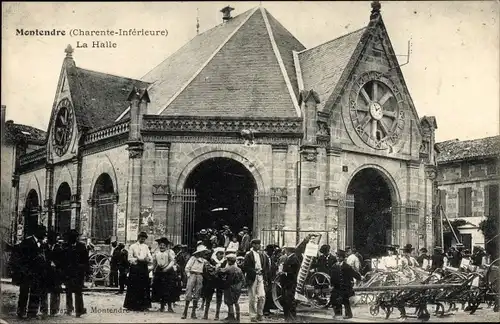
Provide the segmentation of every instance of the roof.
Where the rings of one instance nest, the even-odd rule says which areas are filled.
[[[452,162],[462,160],[476,158],[481,158],[495,156],[500,153],[500,136],[493,136],[484,138],[471,140],[461,141],[457,139],[436,143],[439,153],[437,157],[437,163],[443,163]]]
[[[352,56],[366,29],[366,27],[347,34],[323,44],[304,51],[298,54],[304,87],[305,90],[312,90],[316,91],[320,99],[318,106],[318,110],[323,110],[327,100],[335,88]]]
[[[113,124],[115,121],[129,105],[127,98],[134,86],[141,88],[147,87],[149,84],[146,82],[129,78],[98,72],[76,67],[72,67],[68,76],[69,84],[78,125],[93,128],[99,128],[108,125]]]
[[[7,141],[15,142],[24,141],[34,144],[43,145],[45,144],[47,133],[40,129],[31,126],[20,124],[13,123],[12,121],[7,121],[5,125],[5,131],[6,129],[5,136]]]
[[[297,102],[298,90],[292,51],[300,51],[306,48],[263,8],[253,8],[197,36],[143,77],[142,80],[153,83],[148,90],[151,100],[150,109],[164,115],[220,116],[227,115],[249,117],[296,117],[300,112]]]

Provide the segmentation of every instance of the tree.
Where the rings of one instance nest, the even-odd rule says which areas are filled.
[[[490,215],[478,225],[483,234],[485,238],[485,246],[486,252],[494,258],[498,258],[498,245],[500,237],[498,234],[499,229],[498,218],[496,215]]]

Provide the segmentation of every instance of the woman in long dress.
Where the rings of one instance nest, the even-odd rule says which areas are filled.
[[[168,305],[168,312],[173,313],[174,311],[171,305],[176,301],[177,275],[174,268],[175,262],[175,253],[170,249],[168,247],[170,243],[168,239],[163,237],[155,241],[157,241],[159,245],[159,251],[156,251],[153,256],[153,273],[152,296],[152,302],[160,302],[160,312],[165,311],[165,305]]]
[[[128,259],[130,266],[127,290],[123,307],[133,311],[145,311],[151,307],[149,277],[149,271],[148,266],[152,261],[152,257],[149,248],[145,242],[147,236],[147,232],[141,232],[138,236],[138,241],[130,246],[129,250]]]

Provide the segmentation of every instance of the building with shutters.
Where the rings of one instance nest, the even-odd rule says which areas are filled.
[[[453,140],[437,143],[436,148],[439,152],[437,156],[438,170],[437,184],[438,188],[438,204],[442,207],[444,223],[448,223],[446,218],[458,228],[457,238],[469,249],[476,245],[484,247],[485,239],[483,234],[479,227],[480,222],[487,217],[499,218],[499,172],[500,136],[484,138],[464,141]],[[447,248],[456,244],[456,239],[449,226],[444,226],[445,230],[443,247]]]
[[[18,196],[17,223],[22,224],[27,216],[22,214],[32,189],[37,193],[41,208],[37,220],[60,232],[75,228],[99,245],[113,238],[129,242],[135,240],[139,231],[146,230],[152,243],[156,236],[166,235],[176,243],[193,244],[195,233],[203,228],[228,225],[236,232],[247,225],[264,243],[294,244],[309,230],[321,231],[333,249],[354,245],[368,253],[378,252],[386,244],[412,244],[415,248],[434,245],[433,200],[436,171],[434,145],[436,122],[433,117],[419,117],[412,100],[383,21],[379,3],[375,1],[366,13],[367,25],[312,48],[306,48],[262,6],[233,16],[230,7],[222,9],[221,24],[198,35],[139,80],[94,71],[77,66],[73,49],[67,47],[54,100],[45,148],[21,156],[16,172]]]

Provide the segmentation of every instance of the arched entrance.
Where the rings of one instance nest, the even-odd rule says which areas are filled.
[[[350,182],[347,191],[347,201],[348,199],[347,211],[346,245],[355,246],[362,255],[378,256],[384,253],[384,246],[392,243],[392,214],[393,208],[397,201],[396,195],[391,183],[382,172],[374,168],[365,168],[356,173]]]
[[[93,206],[92,229],[92,238],[97,243],[104,243],[110,239],[114,234],[114,210],[115,196],[113,182],[109,174],[103,172],[97,179],[94,188],[92,197],[94,206]]]
[[[184,217],[183,224],[183,241],[188,244],[194,239],[193,234],[204,228],[214,228],[219,229],[224,225],[228,225],[234,233],[239,232],[243,226],[247,226],[249,229],[253,229],[254,219],[254,200],[257,187],[256,182],[252,174],[240,163],[232,159],[226,158],[218,157],[208,159],[197,165],[187,178],[184,187],[186,189],[193,189],[196,193],[196,200],[194,212],[191,219]]]
[[[71,189],[68,183],[64,182],[59,186],[56,196],[55,205],[55,231],[63,235],[70,230],[71,226],[71,206],[70,202],[71,198]]]
[[[38,224],[40,208],[39,199],[38,195],[35,189],[30,190],[26,199],[25,206],[23,211],[24,217],[24,235],[25,237],[33,235],[35,231]]]

